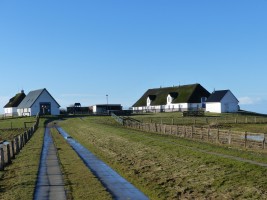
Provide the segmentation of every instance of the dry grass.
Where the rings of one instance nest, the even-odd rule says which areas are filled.
[[[62,123],[63,128],[72,136],[97,155],[139,188],[152,199],[257,199],[267,199],[267,193],[265,189],[267,186],[266,178],[267,174],[267,169],[262,167],[216,156],[203,153],[177,144],[187,145],[202,149],[213,147],[216,150],[216,146],[193,142],[165,136],[127,129],[119,126],[107,117],[89,117],[82,120],[78,119],[69,119]],[[263,154],[258,157],[267,157]],[[221,151],[221,147],[218,147],[219,151]],[[257,157],[256,152],[253,156]],[[250,155],[242,155],[245,157]]]

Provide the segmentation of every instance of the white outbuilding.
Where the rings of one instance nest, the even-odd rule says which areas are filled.
[[[218,91],[214,91],[207,100],[206,103],[206,110],[207,112],[222,113],[234,113],[238,111],[239,109],[239,102],[238,100],[233,94],[230,90],[222,90]]]
[[[48,91],[44,88],[44,89],[35,90],[30,92],[29,93],[18,106],[17,111],[19,116],[34,116],[38,114],[43,115],[59,115],[60,113],[60,106],[57,102]]]
[[[9,117],[13,117],[18,116],[17,109],[17,108],[21,102],[22,102],[26,95],[25,94],[23,89],[21,92],[16,94],[15,96],[10,99],[8,103],[4,106],[4,113],[7,118],[7,116]]]

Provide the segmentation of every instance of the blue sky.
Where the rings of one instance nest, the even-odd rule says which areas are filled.
[[[267,0],[261,0],[133,0],[103,0],[99,1],[81,0],[48,0],[44,1],[24,0],[0,0],[0,107],[4,106],[10,98],[23,88],[26,93],[34,89],[47,88],[63,108],[78,101],[84,106],[106,102],[106,94],[109,94],[109,103],[121,103],[125,108],[130,106],[149,88],[163,87],[196,83],[200,83],[209,91],[224,89],[230,89],[240,101],[240,108],[263,113],[267,113],[267,91],[266,87],[267,61]]]

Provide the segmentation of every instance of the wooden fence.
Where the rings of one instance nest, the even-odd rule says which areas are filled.
[[[267,124],[267,117],[241,117],[243,116],[235,117],[194,117],[190,116],[192,117],[181,117],[177,118],[161,117],[154,117],[148,118],[150,117],[144,118],[142,120],[143,122],[154,123],[161,123],[175,125],[173,124],[180,125],[186,125],[190,124],[197,125],[197,124],[201,125],[208,124],[206,125],[213,124]]]
[[[0,171],[3,171],[5,167],[6,166],[10,164],[12,159],[15,159],[15,156],[18,155],[21,150],[31,138],[37,129],[39,124],[39,115],[37,115],[35,124],[26,131],[17,136],[10,141],[5,141],[1,143],[0,144]]]
[[[154,132],[164,134],[171,135],[183,138],[187,138],[202,141],[224,145],[254,149],[261,149],[266,150],[267,148],[266,144],[267,134],[261,133],[257,133],[243,132],[227,130],[216,129],[210,128],[190,126],[172,125],[163,124],[159,123],[144,123],[140,122],[121,118],[120,122],[125,126],[129,128],[143,130],[141,131]]]

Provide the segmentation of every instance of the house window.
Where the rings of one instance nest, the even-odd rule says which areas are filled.
[[[148,96],[147,101],[147,106],[150,106],[151,102],[151,101]]]
[[[170,103],[168,104],[172,103],[173,99],[169,94],[167,98],[167,103]]]
[[[205,103],[207,99],[207,97],[201,97],[201,103]]]
[[[205,97],[201,97],[201,106],[202,108],[206,108],[206,102],[207,98]]]

